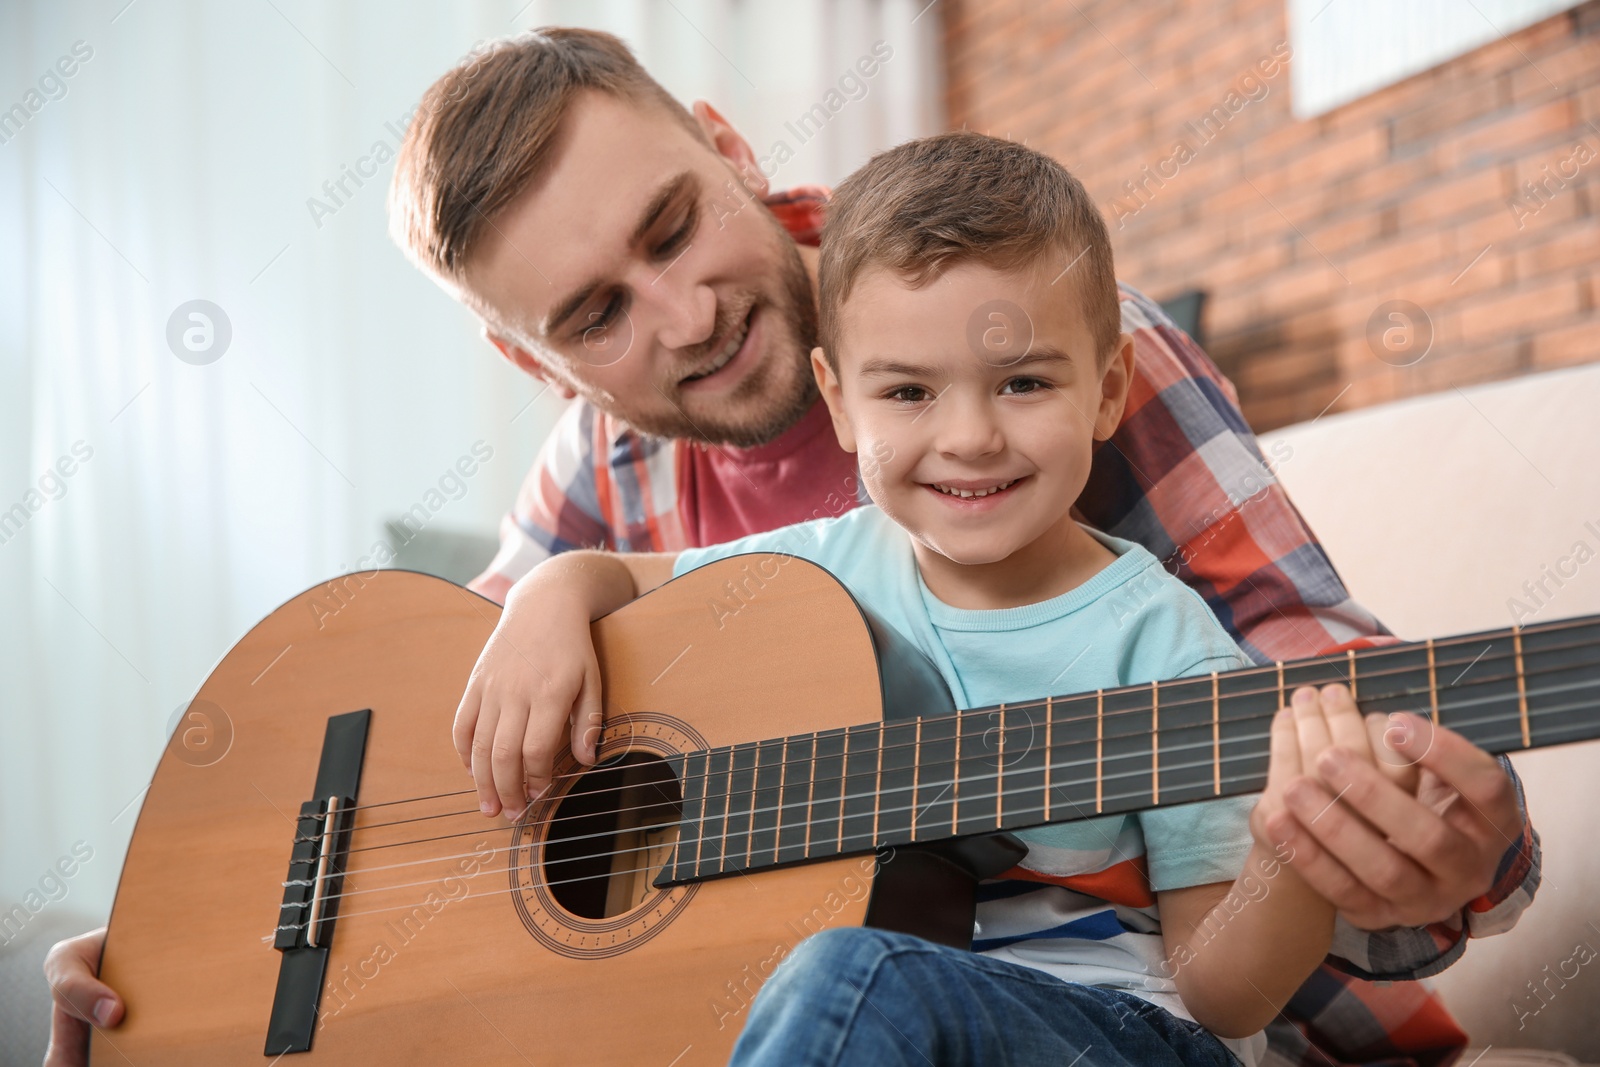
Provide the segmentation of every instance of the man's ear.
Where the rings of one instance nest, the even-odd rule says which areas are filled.
[[[1134,359],[1134,345],[1132,335],[1123,332],[1119,338],[1116,349],[1106,362],[1100,383],[1101,395],[1094,426],[1094,440],[1108,440],[1114,434],[1122,419],[1131,385]]]
[[[713,146],[741,175],[742,182],[749,195],[758,198],[765,196],[769,190],[768,180],[760,169],[753,151],[748,143],[712,105],[702,99],[693,103],[692,113]]]
[[[552,386],[565,399],[572,399],[576,394],[569,388],[554,378],[550,373],[538,360],[519,345],[497,334],[486,325],[481,330],[485,339],[495,347],[506,360],[525,373]]]
[[[841,386],[821,347],[814,347],[811,353],[811,366],[816,383],[830,413],[838,442],[845,452],[855,453],[857,448],[853,431],[843,409]]]

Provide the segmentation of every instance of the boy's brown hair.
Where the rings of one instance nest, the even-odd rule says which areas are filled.
[[[819,334],[827,357],[837,373],[840,310],[860,276],[871,267],[889,268],[916,288],[931,282],[953,265],[971,261],[1006,273],[1046,259],[1069,276],[1072,287],[1062,286],[1064,297],[1077,294],[1102,367],[1123,331],[1110,240],[1102,215],[1080,182],[1058,162],[1021,144],[968,131],[954,131],[907,142],[878,154],[840,184],[828,204],[819,264]]]
[[[390,234],[416,264],[440,280],[460,284],[468,260],[494,217],[551,166],[560,125],[577,92],[595,89],[643,106],[662,108],[709,147],[709,142],[689,111],[642,68],[626,45],[614,35],[589,29],[545,27],[477,49],[431,86],[420,102],[401,146],[389,194]]]

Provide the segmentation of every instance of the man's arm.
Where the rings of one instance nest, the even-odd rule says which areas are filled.
[[[1341,969],[1367,979],[1413,979],[1439,973],[1460,957],[1468,936],[1489,936],[1510,928],[1531,901],[1540,881],[1538,837],[1527,820],[1520,784],[1506,759],[1489,756],[1453,732],[1432,726],[1426,718],[1406,715],[1409,737],[1390,730],[1391,743],[1398,753],[1412,756],[1423,770],[1423,782],[1415,799],[1376,770],[1351,763],[1318,763],[1319,777],[1269,824],[1269,831],[1296,853],[1300,875],[1341,908],[1334,946],[1335,959]],[[1454,902],[1473,893],[1463,906]]]
[[[112,1027],[120,1022],[124,1012],[123,1004],[115,992],[95,977],[103,951],[106,927],[55,944],[44,963],[44,976],[51,987],[53,1002],[50,1040],[43,1067],[83,1067],[87,1062],[88,1040],[91,1026]]]
[[[468,588],[503,605],[514,583],[550,556],[579,548],[615,548],[614,534],[605,521],[595,466],[605,458],[594,455],[598,413],[583,401],[574,400],[561,415],[522,484],[512,508],[502,519],[499,531],[500,548],[483,573],[468,583]]]
[[[1090,525],[1143,544],[1203,597],[1242,649],[1259,664],[1305,657],[1344,647],[1390,643],[1395,638],[1352,597],[1272,472],[1285,456],[1268,465],[1237,405],[1235,391],[1202,350],[1146,296],[1122,286],[1123,327],[1135,340],[1135,375],[1123,424],[1098,452],[1078,509]],[[1537,890],[1536,837],[1519,802],[1520,786],[1506,764],[1484,794],[1488,802],[1467,836],[1480,843],[1497,837],[1501,845],[1490,856],[1475,848],[1463,881],[1453,886],[1411,878],[1380,892],[1369,882],[1361,892],[1329,862],[1307,871],[1306,880],[1340,907],[1341,946],[1350,945],[1349,928],[1366,927],[1364,951],[1348,950],[1391,967],[1391,977],[1419,977],[1447,966],[1459,953],[1460,929],[1482,937],[1510,927]],[[1299,837],[1329,849],[1334,834],[1348,835],[1360,822],[1341,801]],[[1386,842],[1361,874],[1382,879],[1409,865],[1441,870],[1436,858],[1408,856]],[[1425,822],[1434,814],[1427,799],[1390,807],[1402,822]],[[1463,792],[1447,774],[1428,781],[1434,805]],[[1393,929],[1398,911],[1429,917],[1404,928]],[[1476,749],[1480,769],[1490,758]]]

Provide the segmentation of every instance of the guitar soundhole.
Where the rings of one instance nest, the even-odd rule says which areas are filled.
[[[574,916],[602,920],[635,909],[658,891],[650,884],[670,858],[676,841],[682,801],[678,780],[663,758],[635,750],[589,769],[559,802],[551,816],[544,851],[545,886],[558,903]]]

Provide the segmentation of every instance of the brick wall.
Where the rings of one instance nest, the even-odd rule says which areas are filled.
[[[1204,323],[1208,352],[1237,385],[1245,414],[1261,430],[1348,408],[1600,358],[1600,0],[1581,6],[1306,122],[1291,116],[1285,0],[947,0],[944,11],[951,124],[1023,141],[1066,163],[1091,191],[1111,227],[1120,277],[1161,300],[1195,287],[1210,293]]]

